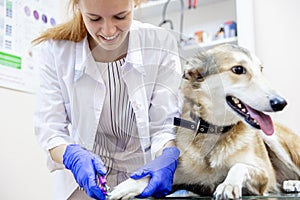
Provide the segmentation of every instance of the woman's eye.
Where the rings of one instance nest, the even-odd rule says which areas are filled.
[[[114,17],[118,20],[122,20],[126,18],[126,16],[116,16]]]
[[[94,21],[98,21],[102,18],[90,18],[90,21],[96,22]]]
[[[231,71],[236,74],[246,74],[247,71],[246,70],[243,66],[235,66],[231,68]]]

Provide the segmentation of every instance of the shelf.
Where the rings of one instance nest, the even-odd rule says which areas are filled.
[[[186,51],[199,48],[209,48],[213,46],[225,43],[237,43],[237,37],[230,37],[232,38],[221,39],[208,42],[206,42],[194,44],[181,46],[181,49],[185,51]]]
[[[183,61],[188,58],[204,50],[206,50],[220,44],[227,43],[237,44],[238,43],[238,39],[237,37],[233,37],[231,38],[222,39],[211,41],[211,42],[192,44],[184,45],[180,45],[179,52],[181,57]]]
[[[160,6],[166,3],[168,0],[151,0],[153,1],[148,1],[144,3],[143,3],[138,7],[136,8],[139,9],[143,9],[152,7],[156,6]],[[175,0],[171,0],[173,1]]]
[[[167,0],[151,0],[153,1],[148,1],[141,4],[135,8],[135,18],[139,19],[150,18],[154,16],[161,16],[164,5],[169,1]],[[168,13],[179,12],[180,10],[180,0],[171,0],[168,5],[167,9]]]
[[[148,1],[141,4],[137,7],[136,6],[135,11],[138,19],[141,18],[145,18],[153,16],[161,16],[162,10],[164,6],[168,1],[169,0],[148,0]],[[168,14],[172,13],[176,13],[180,12],[182,3],[183,2],[184,10],[188,11],[186,0],[180,1],[182,0],[170,0],[167,9]],[[197,1],[197,9],[199,6],[199,8],[203,6],[221,2],[225,0],[203,0],[201,1]],[[195,9],[190,9],[193,10]]]
[[[149,0],[139,5],[135,10],[135,19],[156,25],[161,25],[163,18],[167,18],[170,23],[162,26],[172,31],[179,42],[179,50],[183,59],[192,56],[197,52],[211,48],[216,45],[224,43],[230,43],[237,44],[253,51],[254,47],[254,40],[253,19],[252,15],[253,9],[253,0],[246,0],[242,1],[234,0],[202,0],[197,2],[197,9],[187,9],[187,0],[170,0],[167,9],[166,16],[163,15],[163,11],[164,7],[169,0]],[[209,41],[202,43],[197,43],[194,39],[194,33],[201,30],[208,33],[209,38],[215,35],[223,23],[231,20],[237,23],[237,37]],[[184,4],[184,11],[183,24],[181,21],[182,1]]]
[[[167,2],[169,0],[149,0],[146,2],[141,4],[137,9],[142,8],[140,9],[153,7],[157,6],[161,6]],[[197,6],[199,6],[215,3],[220,2],[225,0],[202,0],[204,1],[199,1],[197,2]],[[171,0],[170,4],[171,3],[175,2],[178,1],[178,2],[181,0]],[[186,1],[184,0],[184,4],[186,5]]]

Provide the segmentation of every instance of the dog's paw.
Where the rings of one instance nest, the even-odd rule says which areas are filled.
[[[236,199],[240,199],[242,196],[242,191],[241,187],[238,186],[240,185],[228,184],[223,183],[217,186],[215,193],[214,191],[214,199],[219,200]]]
[[[108,193],[108,199],[112,200],[116,199],[120,199],[124,200],[127,199],[131,199],[140,194],[141,194],[148,184],[149,182],[149,178],[147,177],[144,178],[136,180],[130,178],[116,186],[112,191],[113,192]]]
[[[283,184],[283,190],[288,193],[299,193],[300,191],[300,181],[298,180],[286,180],[288,181],[284,181]]]

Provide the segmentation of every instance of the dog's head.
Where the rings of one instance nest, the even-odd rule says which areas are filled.
[[[274,132],[273,123],[271,117],[263,112],[274,112],[283,110],[287,103],[268,83],[262,72],[262,66],[258,58],[245,49],[239,46],[230,44],[224,44],[205,51],[190,59],[186,66],[183,77],[184,82],[182,89],[184,95],[190,104],[190,110],[199,115],[205,120],[211,123],[221,126],[235,124],[242,119],[255,128],[262,129],[265,134],[270,135]]]

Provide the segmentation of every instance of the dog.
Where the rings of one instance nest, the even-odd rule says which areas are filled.
[[[189,60],[184,71],[183,82],[181,89],[184,101],[181,118],[174,118],[174,123],[177,127],[176,134],[176,143],[181,152],[177,168],[175,173],[173,186],[174,190],[184,189],[200,195],[210,195],[217,199],[238,199],[245,195],[260,195],[279,194],[283,192],[298,192],[300,176],[300,137],[284,126],[273,122],[267,112],[275,112],[282,111],[288,102],[272,88],[262,73],[263,68],[258,58],[246,49],[234,44],[223,44],[200,53]],[[137,180],[129,179],[117,186],[110,194],[111,199],[124,199],[134,197],[141,193],[148,183],[149,177]]]

